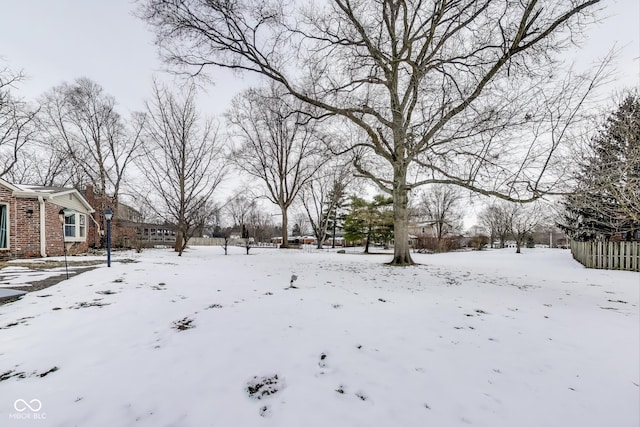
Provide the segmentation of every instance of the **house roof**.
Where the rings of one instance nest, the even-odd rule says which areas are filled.
[[[33,198],[42,197],[45,199],[50,200],[64,207],[68,204],[61,196],[70,195],[79,201],[80,204],[89,212],[95,212],[92,207],[82,195],[79,191],[73,188],[45,186],[26,184],[20,184],[10,183],[0,178],[0,184],[13,191],[14,197]]]
[[[12,184],[16,187],[20,189],[24,192],[49,193],[49,194],[60,193],[66,193],[71,192],[76,190],[72,188],[59,187],[49,186],[44,186],[24,184]]]

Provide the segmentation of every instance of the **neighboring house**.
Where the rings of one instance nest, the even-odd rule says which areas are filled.
[[[13,184],[0,179],[0,259],[8,259],[64,255],[66,249],[69,254],[86,252],[88,248],[87,231],[94,210],[84,197],[74,188],[50,187],[19,184]],[[60,221],[62,216],[64,224]]]
[[[176,238],[176,229],[173,225],[169,224],[141,223],[137,225],[137,239],[142,243],[156,245],[171,244],[171,245],[175,244]]]
[[[409,234],[416,235],[431,235],[435,236],[435,231],[433,227],[433,222],[421,222],[419,223],[410,223],[408,227]]]
[[[312,236],[288,236],[288,242],[290,245],[311,244],[316,244],[316,239]],[[281,245],[283,241],[281,236],[271,237],[271,243],[277,245]]]
[[[176,226],[166,223],[155,223],[145,222],[142,213],[134,208],[121,202],[115,206],[113,198],[109,196],[99,196],[94,190],[93,186],[89,185],[85,189],[84,194],[86,199],[95,210],[92,223],[88,231],[88,241],[90,247],[106,247],[106,241],[105,231],[107,225],[104,216],[104,211],[108,206],[113,212],[111,227],[111,241],[112,247],[121,248],[130,248],[139,246],[170,245],[176,244]]]
[[[87,185],[84,192],[84,196],[88,202],[94,209],[93,218],[89,226],[88,233],[88,237],[89,247],[101,248],[106,246],[106,221],[104,217],[104,211],[108,206],[113,212],[113,217],[111,225],[111,241],[113,247],[122,247],[131,248],[139,237],[139,229],[143,219],[141,213],[137,210],[123,203],[118,203],[116,208],[113,204],[113,198],[108,196],[100,196],[94,192],[94,186]]]

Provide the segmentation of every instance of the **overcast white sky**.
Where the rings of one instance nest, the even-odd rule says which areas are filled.
[[[122,113],[141,109],[143,99],[149,95],[152,75],[163,71],[153,42],[153,35],[143,22],[132,16],[134,5],[128,0],[0,0],[0,55],[12,69],[23,69],[30,79],[19,87],[19,93],[28,99],[34,99],[53,86],[78,77],[88,77],[102,85],[106,92],[114,96],[120,105]],[[618,64],[617,88],[640,85],[640,0],[606,0],[605,20],[599,26],[590,28],[587,49],[580,55],[583,61],[592,61],[604,55],[615,42],[622,49]],[[228,73],[217,70],[212,73],[217,85],[209,89],[201,103],[209,114],[222,113],[238,88],[247,84]]]
[[[154,74],[162,74],[164,69],[153,42],[153,35],[144,22],[131,15],[136,6],[129,0],[0,0],[0,57],[14,70],[22,70],[30,77],[18,87],[17,93],[29,99],[34,99],[55,85],[81,77],[87,77],[99,83],[107,92],[115,97],[123,113],[142,109],[144,100],[151,93],[151,79]],[[213,75],[217,85],[208,89],[204,97],[210,98],[205,105],[212,110],[207,113],[222,113],[238,87],[245,84],[225,71],[215,71]]]

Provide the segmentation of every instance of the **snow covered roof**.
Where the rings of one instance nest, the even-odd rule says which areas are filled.
[[[46,193],[50,194],[59,193],[65,193],[73,191],[77,191],[72,188],[59,187],[49,186],[31,185],[27,184],[12,184],[23,192]]]

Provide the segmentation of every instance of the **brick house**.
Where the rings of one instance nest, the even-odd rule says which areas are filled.
[[[176,239],[176,231],[173,225],[165,223],[153,223],[145,222],[141,212],[130,206],[120,202],[116,205],[113,198],[109,196],[101,196],[95,192],[93,186],[85,187],[84,195],[89,204],[94,208],[93,219],[88,228],[88,241],[89,247],[106,247],[105,236],[103,232],[106,228],[106,221],[104,217],[104,210],[108,207],[112,209],[113,213],[111,228],[111,237],[112,247],[119,248],[130,248],[138,246],[173,245]]]
[[[137,238],[137,233],[138,225],[142,220],[142,216],[140,212],[129,206],[119,202],[115,207],[114,198],[107,196],[101,196],[95,192],[93,186],[87,185],[84,191],[84,197],[93,208],[92,220],[88,229],[88,243],[89,247],[98,248],[106,246],[106,237],[104,233],[106,229],[106,221],[104,217],[104,212],[108,206],[113,212],[113,216],[111,226],[111,241],[113,247],[131,247]]]
[[[64,255],[65,246],[69,254],[86,252],[88,248],[87,229],[93,209],[82,195],[74,188],[48,187],[31,185],[13,184],[0,179],[0,259],[8,259]],[[64,219],[64,227],[59,218],[62,214]]]

